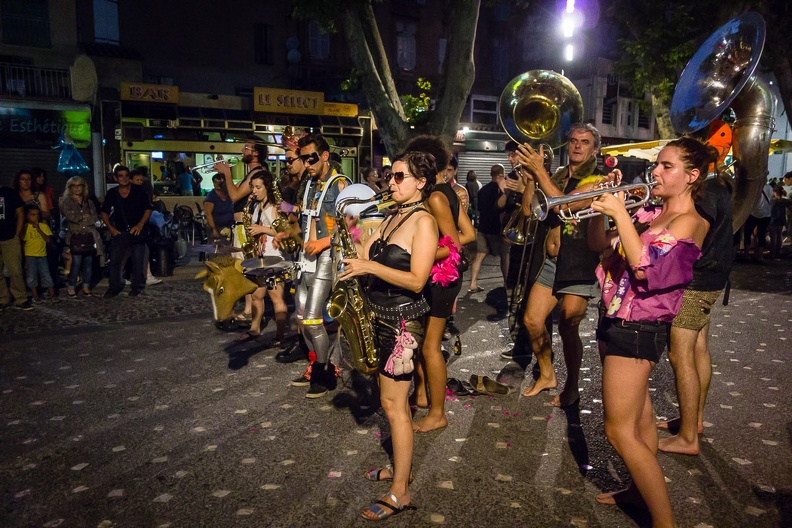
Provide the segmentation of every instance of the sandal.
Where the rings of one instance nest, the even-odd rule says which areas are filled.
[[[69,298],[74,298],[77,296],[76,291],[72,288],[68,288],[67,293]]]
[[[250,312],[245,312],[238,314],[235,318],[236,321],[241,322],[252,322],[252,313]]]
[[[240,335],[236,338],[236,342],[240,343],[256,339],[261,336],[261,333],[248,330]]]
[[[83,295],[86,297],[92,297],[93,295],[91,290],[87,289],[83,289]]]
[[[384,467],[379,469],[373,469],[367,472],[365,476],[368,480],[375,481],[393,481],[393,468],[392,464],[389,464]],[[382,471],[386,471],[390,473],[390,476],[382,477]],[[411,471],[408,483],[412,483],[413,480],[413,476]]]
[[[381,521],[408,510],[417,510],[417,507],[410,504],[403,506],[394,494],[389,491],[385,496],[393,502],[393,505],[383,500],[380,500],[373,504],[366,510],[376,515],[376,518],[371,518],[365,515],[365,511],[361,513],[362,517],[368,520],[375,521]],[[383,509],[383,507],[387,508],[388,510]]]

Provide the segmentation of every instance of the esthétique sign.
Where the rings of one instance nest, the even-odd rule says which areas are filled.
[[[57,141],[61,133],[68,132],[77,148],[86,148],[90,146],[91,138],[91,116],[90,111],[45,109],[34,109],[10,107],[0,105],[0,144],[6,147],[52,147],[57,145]]]

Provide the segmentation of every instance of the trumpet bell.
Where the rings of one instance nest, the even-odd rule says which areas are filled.
[[[499,117],[502,126],[511,139],[519,143],[528,143],[536,147],[544,142],[554,149],[565,144],[572,124],[581,121],[583,116],[583,101],[578,91],[569,79],[555,72],[547,70],[532,70],[515,77],[506,85],[499,99]]]

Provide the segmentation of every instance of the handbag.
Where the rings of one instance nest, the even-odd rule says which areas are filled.
[[[70,240],[70,250],[73,255],[86,255],[93,256],[96,252],[96,245],[94,237],[92,233],[72,233]]]

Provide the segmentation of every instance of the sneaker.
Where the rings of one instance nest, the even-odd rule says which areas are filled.
[[[140,296],[143,290],[132,290],[129,294],[130,297],[135,297]]]
[[[34,297],[32,301],[32,302],[36,304],[40,304],[44,302],[44,299],[41,297]]]
[[[329,392],[328,388],[318,383],[310,383],[310,388],[306,394],[306,398],[314,399],[319,398],[325,395]]]
[[[118,296],[120,292],[116,290],[108,289],[103,296],[105,298],[112,298]]]
[[[146,280],[146,285],[157,285],[162,283],[163,281],[160,279],[154,276],[148,276]]]
[[[507,351],[501,353],[500,355],[501,359],[512,360],[515,358],[522,358],[529,357],[532,355],[524,351],[518,350],[516,352],[514,348]]]
[[[33,310],[33,305],[29,299],[24,302],[19,304],[14,305],[16,308],[27,311]]]
[[[310,385],[311,372],[312,364],[309,364],[301,375],[290,382],[290,385],[296,387],[304,387]]]

